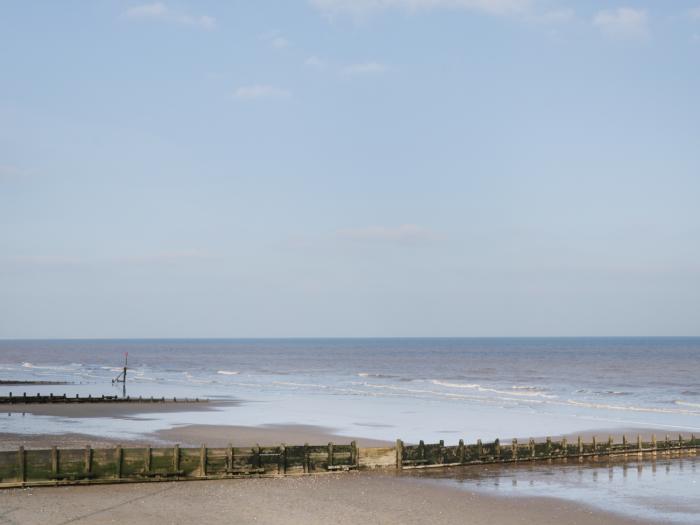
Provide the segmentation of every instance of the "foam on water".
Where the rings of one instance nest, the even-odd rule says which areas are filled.
[[[469,414],[486,412],[494,433],[507,438],[514,413],[528,415],[537,414],[556,433],[599,428],[602,424],[692,429],[700,426],[700,403],[692,402],[700,391],[700,338],[619,338],[615,339],[449,339],[271,340],[22,341],[0,341],[0,379],[69,381],[75,384],[65,387],[37,385],[32,392],[104,395],[114,392],[110,381],[119,370],[124,350],[129,352],[128,394],[133,395],[247,400],[271,404],[254,412],[258,424],[276,422],[290,413],[277,410],[282,397],[303,408],[294,422],[305,423],[323,402],[345,400],[361,408],[372,419],[390,423],[392,435],[381,436],[425,439],[459,420],[456,430],[468,435],[475,426]],[[416,407],[445,418],[434,423],[436,429],[396,415],[411,411],[416,419],[426,418],[425,414],[416,414]],[[518,429],[518,436],[542,434],[541,424]],[[338,428],[354,429],[350,418],[332,417]],[[171,414],[160,422],[164,426],[181,423],[179,415]],[[15,387],[0,387],[0,394],[19,390]]]

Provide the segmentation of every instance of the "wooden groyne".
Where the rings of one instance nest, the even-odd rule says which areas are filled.
[[[358,447],[354,441],[349,444],[263,446],[211,448],[204,445],[198,448],[164,447],[145,447],[135,448],[118,446],[111,448],[57,449],[31,450],[21,447],[14,451],[0,451],[0,488],[52,485],[89,484],[180,480],[203,480],[247,477],[297,475],[358,469],[386,468],[399,470],[408,469],[449,467],[497,463],[511,463],[563,459],[583,460],[589,458],[626,455],[631,456],[696,454],[700,441],[693,436],[689,440],[680,435],[674,439],[669,436],[657,441],[654,436],[650,442],[643,442],[639,436],[636,441],[628,441],[624,435],[621,442],[615,443],[611,437],[600,443],[594,438],[587,444],[580,438],[571,444],[568,440],[536,442],[532,440],[521,443],[514,439],[506,444],[499,441],[466,445],[461,441],[455,446],[445,446],[444,442],[407,445],[398,439],[394,447]]]
[[[322,446],[269,446],[210,448],[203,445],[199,448],[161,447],[131,448],[127,447],[70,449],[28,450],[21,447],[16,451],[0,452],[0,488],[6,487],[151,481],[221,479],[250,476],[275,476],[356,469],[359,464],[359,450],[354,442],[348,445],[337,445],[332,443]]]
[[[208,402],[204,399],[194,398],[158,397],[132,397],[128,396],[124,397],[120,397],[115,395],[103,395],[94,397],[91,395],[81,397],[78,393],[73,396],[67,396],[66,394],[58,395],[51,394],[47,395],[38,394],[28,396],[26,392],[19,396],[14,395],[11,391],[8,396],[0,396],[0,405],[33,404],[45,404],[54,403],[58,404],[75,403],[173,403],[182,402],[191,403]]]
[[[72,383],[64,381],[54,381],[32,380],[0,380],[0,386],[10,386],[47,385],[67,385]]]
[[[476,444],[466,445],[461,439],[457,446],[445,446],[443,440],[436,444],[426,444],[421,441],[416,445],[405,445],[401,440],[397,440],[396,448],[397,468],[406,469],[459,466],[492,463],[512,463],[543,460],[564,459],[580,459],[610,456],[629,455],[662,454],[668,455],[680,452],[695,453],[700,446],[700,440],[693,435],[688,439],[679,434],[675,440],[668,435],[658,441],[654,435],[650,442],[644,442],[639,435],[635,441],[630,441],[623,434],[621,442],[614,442],[613,437],[601,442],[594,437],[587,443],[579,436],[575,442],[570,442],[565,438],[559,441],[554,441],[549,438],[542,442],[537,442],[532,439],[522,443],[515,439],[507,443],[501,443],[499,439],[489,443],[483,443],[479,439]]]

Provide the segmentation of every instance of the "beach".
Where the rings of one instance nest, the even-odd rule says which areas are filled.
[[[148,524],[157,522],[178,524],[191,523],[283,524],[294,525],[335,523],[340,524],[374,523],[379,524],[418,524],[431,523],[485,525],[501,525],[537,523],[543,525],[639,525],[652,523],[619,516],[561,500],[544,498],[520,499],[496,498],[451,488],[421,484],[412,479],[366,472],[269,479],[254,479],[214,481],[27,489],[0,490],[0,506],[3,522],[20,524],[67,523],[87,524],[114,523]]]
[[[131,402],[63,403],[18,403],[4,406],[0,416],[0,450],[69,449],[132,447],[237,447],[348,444],[353,440],[361,447],[393,447],[398,438],[407,444],[491,441],[498,437],[503,443],[568,439],[569,443],[626,439],[635,444],[638,434],[645,441],[698,433],[696,367],[693,357],[700,346],[699,340],[633,340],[460,340],[178,341],[0,342],[5,351],[0,376],[6,381],[32,381],[29,395],[119,395],[121,387],[111,388],[113,352],[127,346],[134,362],[127,389]],[[98,523],[113,520],[140,523],[173,510],[172,523],[189,523],[199,516],[215,523],[232,513],[243,523],[327,523],[330,516],[341,523],[464,523],[466,515],[472,523],[692,523],[700,509],[692,491],[697,466],[694,457],[632,457],[597,461],[546,461],[517,466],[476,466],[415,471],[354,472],[338,475],[325,473],[281,479],[252,479],[18,489],[0,491],[0,502],[18,524],[47,521]],[[683,361],[660,380],[653,365],[639,358],[639,346],[651,349],[657,365]],[[581,351],[597,357],[578,364],[578,374],[566,374]],[[3,385],[0,395],[23,395],[16,385]],[[165,396],[168,402],[150,402]]]
[[[644,504],[650,489],[639,481],[657,478],[660,484],[669,483],[665,496],[652,486],[653,500],[669,507],[679,504],[670,497],[693,498],[692,486],[696,463],[694,456],[673,458],[638,457],[635,453],[628,457],[601,458],[596,461],[554,460],[512,465],[478,465],[438,469],[353,471],[340,474],[325,473],[279,478],[259,478],[201,481],[7,489],[0,491],[0,508],[5,509],[2,516],[6,523],[151,523],[157,518],[159,522],[182,524],[204,519],[212,523],[229,523],[233,515],[236,523],[302,524],[309,523],[426,523],[515,524],[524,523],[559,524],[653,524],[663,522],[669,514]],[[174,444],[196,447],[204,443],[211,447],[270,445],[283,440],[289,443],[346,443],[349,437],[336,434],[334,429],[307,425],[274,425],[255,427],[220,425],[183,425],[149,434],[138,440],[122,440],[82,434],[0,434],[0,450],[45,449],[55,445],[62,449],[132,447]],[[636,493],[638,502],[621,500],[611,488],[613,481]],[[691,523],[698,504],[674,515],[667,523]],[[393,446],[390,442],[355,436],[360,447]],[[608,434],[618,441],[627,429],[608,429],[585,436]],[[113,417],[125,417],[121,410],[111,410]],[[641,434],[646,438],[656,430],[648,429]],[[137,414],[132,406],[129,418]],[[96,417],[91,411],[86,418]]]

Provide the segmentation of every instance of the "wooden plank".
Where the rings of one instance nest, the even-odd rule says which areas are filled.
[[[386,468],[394,466],[395,468],[396,460],[396,451],[394,447],[369,447],[367,448],[359,448],[359,463],[360,467],[373,468]]]
[[[23,446],[19,446],[17,454],[18,468],[18,478],[17,478],[20,483],[24,483],[26,480],[26,454],[25,450]]]

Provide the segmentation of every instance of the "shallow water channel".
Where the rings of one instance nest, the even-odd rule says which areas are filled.
[[[468,491],[511,497],[549,497],[560,498],[592,506],[616,513],[643,519],[653,523],[700,524],[700,459],[694,456],[678,457],[628,458],[608,458],[580,463],[576,461],[535,462],[523,464],[491,465],[405,471],[405,475],[412,476],[424,481],[452,485]]]

